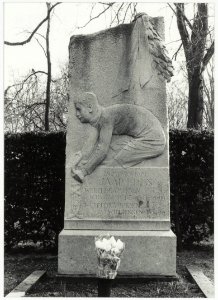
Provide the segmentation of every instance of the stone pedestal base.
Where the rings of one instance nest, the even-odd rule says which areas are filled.
[[[167,231],[108,231],[106,232],[98,230],[64,230],[59,234],[58,273],[60,274],[80,276],[95,276],[97,265],[97,256],[94,243],[94,237],[104,233],[108,233],[122,240],[126,244],[126,248],[121,259],[121,264],[118,272],[120,275],[127,276],[176,276],[176,237],[171,230]]]

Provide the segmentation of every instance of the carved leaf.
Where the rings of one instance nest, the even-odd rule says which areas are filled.
[[[135,22],[137,22],[138,18],[143,18],[145,30],[145,34],[148,36],[149,51],[152,57],[159,72],[157,73],[160,75],[164,78],[169,82],[171,78],[173,75],[173,67],[172,62],[168,55],[166,48],[164,45],[162,40],[155,27],[154,23],[150,17],[146,14],[139,14],[141,15],[137,18],[136,16]]]

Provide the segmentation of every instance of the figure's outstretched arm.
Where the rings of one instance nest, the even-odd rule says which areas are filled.
[[[113,128],[112,124],[104,124],[100,130],[98,142],[94,150],[91,154],[87,162],[82,167],[81,165],[81,169],[85,175],[90,174],[94,171],[97,166],[104,160],[107,155],[109,148],[112,136]]]
[[[85,163],[88,159],[93,151],[96,145],[98,138],[98,130],[95,128],[93,128],[85,142],[81,150],[73,154],[72,163],[72,167],[75,168],[75,167]]]
[[[98,139],[99,133],[97,129],[93,127],[92,126],[92,130],[88,136],[83,146],[81,151],[82,155],[82,161],[87,161],[91,155],[94,150],[95,147]]]

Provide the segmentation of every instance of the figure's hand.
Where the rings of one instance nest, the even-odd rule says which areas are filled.
[[[88,159],[83,159],[79,162],[79,166],[84,166],[88,161]]]
[[[72,166],[74,167],[79,163],[82,158],[82,154],[81,151],[77,151],[79,152],[74,153],[72,160]]]
[[[86,174],[83,170],[79,169],[76,169],[72,168],[71,171],[72,177],[76,180],[81,183],[83,183],[84,179],[84,178],[86,175]]]

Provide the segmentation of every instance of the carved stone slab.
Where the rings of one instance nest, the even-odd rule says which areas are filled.
[[[70,81],[70,99],[66,154],[66,178],[65,229],[124,229],[128,230],[132,228],[142,230],[166,230],[170,228],[169,200],[168,137],[165,82],[158,74],[158,69],[152,68],[151,78],[144,88],[136,88],[116,95],[116,91],[123,86],[117,87],[118,80],[122,83],[124,70],[129,58],[127,50],[132,47],[132,38],[133,24],[119,26],[93,35],[72,37],[69,45],[70,57],[69,67]],[[71,177],[71,170],[73,155],[80,150],[87,139],[93,133],[93,128],[88,124],[82,124],[76,117],[74,102],[80,92],[91,91],[97,95],[99,103],[104,107],[115,104],[126,103],[140,105],[149,110],[161,123],[167,139],[167,144],[163,154],[155,158],[145,160],[135,167],[124,169],[118,166],[108,167],[106,162],[101,165],[91,174],[86,177],[84,183],[80,184]],[[128,140],[129,136],[113,136],[112,142],[124,138]],[[109,150],[107,158],[111,156],[111,150]]]
[[[169,155],[166,97],[166,83],[172,75],[172,65],[161,42],[164,30],[163,23],[163,18],[150,18],[146,15],[136,17],[135,22],[119,26],[91,35],[72,36],[69,46],[69,56],[70,96],[68,126],[67,131],[65,189],[65,209],[64,228],[59,237],[58,272],[62,274],[72,274],[76,276],[89,276],[95,274],[96,260],[96,255],[94,247],[94,237],[106,232],[119,238],[127,244],[120,268],[120,274],[135,276],[176,276],[176,237],[170,229]],[[85,162],[83,148],[88,149],[89,142],[95,140],[96,130],[99,134],[98,139],[91,151],[91,155]],[[130,152],[134,159],[137,151],[137,156],[132,165],[128,165]],[[154,147],[158,153],[154,159]],[[102,151],[103,159],[98,156]],[[145,154],[146,146],[149,154]],[[91,98],[93,102],[88,103]],[[156,146],[162,149],[157,150]]]

